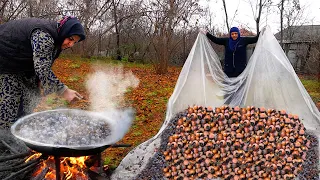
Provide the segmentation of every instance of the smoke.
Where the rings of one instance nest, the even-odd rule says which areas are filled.
[[[89,75],[86,84],[87,91],[89,92],[89,98],[91,102],[90,110],[100,112],[109,111],[110,109],[114,109],[118,107],[120,102],[123,101],[124,94],[129,87],[133,88],[137,87],[139,83],[139,79],[135,77],[131,71],[124,72],[123,67],[117,67],[107,66],[106,68],[102,69],[98,67],[94,68],[97,70],[93,74]]]
[[[113,144],[117,142],[123,138],[128,131],[131,126],[132,123],[135,115],[135,111],[131,108],[126,108],[128,109],[123,109],[119,110],[113,109],[113,110],[101,112],[100,114],[106,118],[109,124],[111,129],[111,133],[109,138],[105,140],[106,142],[104,143],[109,144]]]
[[[95,71],[94,73],[88,76],[86,83],[86,87],[89,94],[89,98],[91,102],[90,110],[98,113],[105,117],[108,121],[111,127],[111,137],[107,140],[109,144],[115,143],[121,139],[122,139],[131,126],[135,115],[134,109],[130,108],[123,109],[119,109],[119,105],[124,99],[124,94],[129,87],[133,88],[137,87],[139,83],[139,79],[133,75],[131,71],[124,72],[123,67],[108,66],[102,69],[98,66],[94,67]]]

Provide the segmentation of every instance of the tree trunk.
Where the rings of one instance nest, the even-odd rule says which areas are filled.
[[[320,83],[320,53],[318,53],[318,82]],[[319,88],[319,93],[320,91],[320,86],[319,84],[318,90]],[[318,48],[319,46],[320,44],[318,44]]]
[[[185,61],[188,55],[187,56],[186,47],[186,34],[184,31],[183,36],[183,57],[182,57],[184,61]]]
[[[256,24],[257,34],[260,32],[259,27],[260,20],[263,6],[262,1],[263,0],[260,0],[259,5],[259,9],[258,16],[256,20]]]
[[[118,22],[117,10],[117,6],[115,2],[115,0],[113,0],[113,13],[115,25],[116,39],[116,58],[117,60],[121,60],[122,59],[121,55],[120,46],[120,37],[119,30],[117,22]]]
[[[29,8],[29,17],[34,17],[33,14],[33,8],[32,1],[31,0],[28,2]]]
[[[226,18],[226,22],[227,28],[228,29],[227,31],[228,33],[230,29],[228,21],[228,16],[226,6],[225,0],[222,0],[223,2],[224,9]]]
[[[290,45],[292,44],[287,43],[289,44],[284,44],[283,47],[284,50],[287,57],[288,57],[289,49],[290,51]]]
[[[175,2],[174,0],[170,0],[169,3],[168,17],[168,21],[164,21],[160,30],[161,31],[159,39],[161,43],[160,42],[160,46],[158,46],[160,52],[161,52],[158,56],[159,61],[157,62],[158,64],[158,71],[156,68],[156,72],[159,74],[163,74],[167,73],[168,69],[168,63],[170,59],[171,51],[170,46],[171,48],[171,43],[173,31],[172,27],[175,10]]]
[[[102,35],[103,34],[99,33],[98,38],[99,38],[98,41],[98,54],[100,54],[101,56],[102,46]]]
[[[81,58],[82,57],[86,57],[85,58],[91,57],[90,50],[88,49],[89,45],[88,46],[88,41],[84,40],[86,41],[83,41],[81,42],[82,50],[80,53]],[[89,30],[85,29],[86,38],[89,39]]]
[[[320,56],[319,54],[318,61],[318,81],[320,84]],[[319,87],[319,92],[320,90],[320,85]]]
[[[90,17],[90,5],[91,1],[89,0],[85,0],[84,3],[84,7],[83,14],[82,19],[83,17],[83,26],[88,40],[90,37],[89,19]],[[85,41],[82,41],[82,52],[80,52],[81,56],[86,58],[91,57],[92,53],[91,49],[93,48],[89,48],[89,43],[86,39]]]
[[[280,44],[283,50],[283,17],[284,5],[284,1],[286,0],[281,0],[281,4],[280,15]]]
[[[160,74],[164,74],[168,72],[167,68],[168,70],[168,64],[169,58],[168,60],[168,55],[165,53],[162,59],[162,62],[160,64],[159,69],[157,73]]]
[[[309,61],[310,57],[311,48],[311,44],[312,43],[308,44],[308,48],[306,58],[305,59],[301,61],[301,68],[300,66],[301,73],[305,73],[305,67],[307,62]]]
[[[154,64],[156,73],[159,74],[165,74],[167,71],[167,67],[169,58],[168,55],[169,55],[168,50],[168,40],[165,32],[161,32],[162,36],[161,36],[157,38],[158,40],[157,44],[158,48],[157,59],[156,63]],[[161,30],[164,31],[166,30]]]

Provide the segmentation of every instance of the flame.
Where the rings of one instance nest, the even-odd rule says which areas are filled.
[[[56,179],[56,177],[55,173],[54,173],[51,171],[50,171],[45,175],[45,179],[47,180],[52,179]]]
[[[75,179],[88,179],[88,178],[84,171],[87,167],[86,168],[85,161],[90,157],[88,156],[84,156],[80,157],[65,157],[61,160],[60,161],[60,171],[61,175],[63,175],[64,179],[68,180]],[[55,180],[56,176],[55,161],[53,156],[49,156],[49,158],[48,159],[41,162],[38,168],[33,174],[34,177],[38,176],[43,170],[44,168],[48,168],[48,172],[46,174],[44,178],[47,180]],[[26,162],[33,159],[41,156],[41,153],[36,153],[32,155],[26,160]]]
[[[82,156],[84,157],[77,157],[79,158],[71,157],[69,159],[71,164],[76,165],[77,165],[81,168],[84,168],[85,166],[85,161],[90,157],[86,156]]]
[[[83,156],[81,157],[68,157],[64,158],[61,162],[61,171],[63,171],[65,175],[66,179],[67,180],[71,179],[75,174],[78,177],[86,177],[86,176],[83,171],[84,168],[86,167],[85,162],[89,157],[90,156]]]
[[[38,158],[43,154],[41,153],[35,153],[29,157],[24,161],[27,162],[34,159]]]

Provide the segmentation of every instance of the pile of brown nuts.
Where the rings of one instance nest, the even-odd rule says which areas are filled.
[[[261,178],[266,179],[294,179],[302,170],[302,165],[306,158],[306,153],[310,147],[310,142],[305,135],[305,128],[297,115],[287,114],[285,110],[278,111],[274,109],[257,108],[252,106],[242,108],[236,107],[223,106],[215,108],[209,107],[196,106],[188,108],[187,115],[179,118],[176,123],[175,133],[168,138],[168,143],[163,153],[167,166],[162,169],[165,177],[171,179],[195,179],[199,178],[206,179],[218,178],[229,179],[257,179]]]

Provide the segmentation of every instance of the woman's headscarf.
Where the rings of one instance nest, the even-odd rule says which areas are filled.
[[[238,43],[240,39],[240,32],[238,28],[237,27],[233,27],[230,29],[229,38],[229,48],[233,51],[235,50]],[[238,38],[235,40],[232,39],[231,34],[233,32],[237,32],[238,34]]]
[[[58,26],[58,30],[57,28],[60,43],[62,43],[63,42],[65,38],[71,37],[73,35],[78,35],[80,38],[79,42],[85,39],[85,33],[84,29],[79,20],[75,17],[69,16],[65,16],[61,21],[60,19]]]

